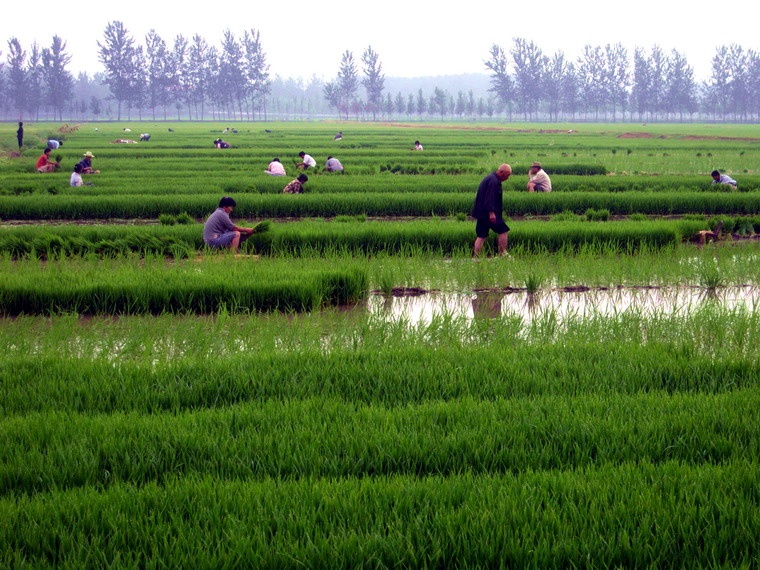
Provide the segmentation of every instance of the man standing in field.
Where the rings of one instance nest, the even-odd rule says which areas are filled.
[[[475,200],[472,215],[476,220],[476,238],[474,246],[474,254],[478,256],[491,230],[498,234],[498,247],[499,255],[503,256],[507,249],[509,228],[503,220],[502,207],[503,192],[502,187],[502,182],[507,180],[512,172],[511,166],[507,164],[501,164],[496,171],[485,177],[480,183]]]
[[[730,177],[724,174],[721,174],[719,171],[715,170],[711,174],[713,180],[712,185],[719,184],[727,184],[734,190],[736,190],[738,185],[736,181]]]
[[[529,171],[529,181],[527,186],[528,192],[551,192],[552,188],[550,178],[542,168],[540,162],[534,162]]]
[[[210,247],[215,248],[229,248],[236,252],[239,244],[255,232],[253,229],[240,227],[234,224],[230,218],[230,214],[236,205],[236,201],[230,197],[224,197],[219,201],[219,206],[209,217],[204,224],[203,235],[204,243]]]

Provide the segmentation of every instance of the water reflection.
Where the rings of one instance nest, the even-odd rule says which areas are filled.
[[[439,317],[490,319],[504,317],[519,317],[526,323],[550,311],[559,318],[583,318],[613,316],[629,311],[635,311],[642,316],[648,316],[665,314],[686,315],[706,303],[717,304],[727,309],[742,308],[755,312],[760,306],[760,289],[752,286],[707,289],[695,287],[597,289],[582,291],[546,290],[532,294],[525,292],[480,291],[467,293],[435,293],[412,297],[395,297],[371,296],[367,306],[369,313],[386,321],[402,320],[412,325],[429,322]]]
[[[507,295],[503,292],[485,291],[478,291],[472,296],[471,301],[472,309],[474,318],[482,318],[486,319],[493,318],[499,318],[501,314],[502,299]]]

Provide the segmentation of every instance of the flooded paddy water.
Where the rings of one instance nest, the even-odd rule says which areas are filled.
[[[367,312],[381,320],[406,322],[412,325],[424,324],[441,317],[464,319],[517,317],[528,323],[534,319],[550,314],[559,320],[585,318],[612,317],[630,311],[646,316],[662,315],[685,316],[706,304],[730,310],[735,309],[757,310],[760,302],[760,287],[747,285],[715,288],[674,286],[670,287],[592,288],[581,287],[541,290],[534,293],[516,289],[496,290],[492,289],[467,292],[423,292],[415,289],[411,295],[399,290],[395,295],[374,294],[367,301]]]

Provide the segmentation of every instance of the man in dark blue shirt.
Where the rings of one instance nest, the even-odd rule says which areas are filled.
[[[479,254],[489,234],[489,230],[493,230],[498,236],[498,247],[499,255],[504,255],[507,247],[509,228],[503,220],[502,207],[502,182],[507,180],[513,172],[509,164],[501,164],[497,170],[484,178],[480,183],[475,200],[472,215],[476,220],[476,239],[474,247],[475,256]]]

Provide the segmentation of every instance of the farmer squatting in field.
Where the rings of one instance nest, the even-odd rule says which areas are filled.
[[[550,179],[547,173],[542,168],[541,164],[538,162],[534,162],[529,170],[529,180],[527,187],[528,192],[551,192],[552,188]]]
[[[81,174],[98,174],[101,172],[98,170],[94,170],[92,166],[92,159],[96,157],[93,153],[88,151],[89,152],[84,153],[83,158],[79,163],[82,169]]]
[[[285,176],[286,172],[284,166],[281,164],[280,159],[275,157],[269,164],[267,170],[263,171],[267,174],[273,176]]]
[[[343,172],[344,169],[340,161],[332,156],[328,156],[326,163],[325,170],[328,172]]]
[[[45,148],[42,155],[38,159],[36,165],[36,169],[38,173],[51,173],[60,166],[59,162],[50,160],[50,156],[51,148]]]
[[[308,181],[308,176],[305,174],[300,174],[297,179],[293,180],[285,186],[282,192],[288,194],[301,194],[304,192],[303,188],[303,184]]]
[[[204,225],[203,234],[204,243],[208,246],[214,248],[229,248],[237,252],[239,244],[246,240],[254,232],[253,228],[245,228],[235,225],[230,218],[230,214],[236,205],[236,201],[230,197],[223,197],[219,203],[219,207],[209,216]]]
[[[479,185],[474,204],[472,215],[476,220],[476,238],[474,246],[475,255],[479,254],[489,234],[489,230],[493,230],[498,236],[498,247],[499,255],[505,255],[507,246],[509,228],[503,219],[503,208],[502,201],[503,195],[502,182],[507,180],[512,172],[511,166],[507,164],[501,164],[497,170],[484,178]]]

